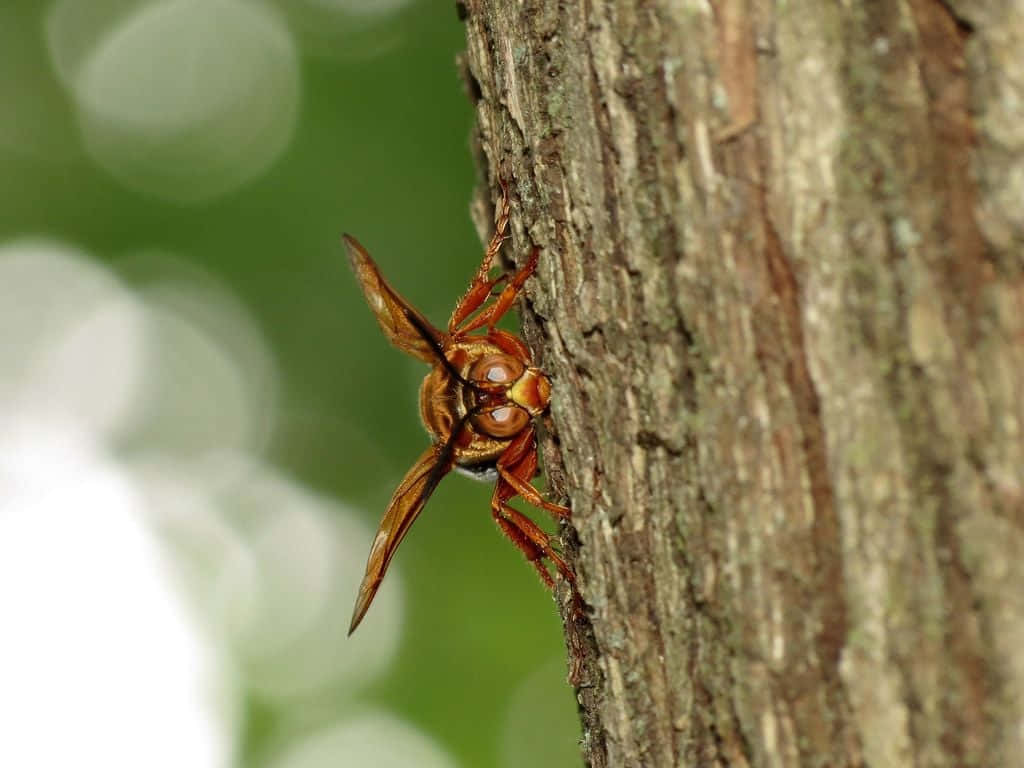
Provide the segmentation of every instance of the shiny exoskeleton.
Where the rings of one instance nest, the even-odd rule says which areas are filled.
[[[453,469],[496,483],[490,506],[496,523],[534,566],[547,586],[555,586],[545,560],[571,583],[574,576],[543,530],[508,503],[517,496],[561,519],[570,516],[569,508],[546,501],[530,482],[537,473],[537,441],[533,421],[548,409],[551,386],[548,377],[534,365],[528,348],[517,336],[494,327],[514,302],[537,265],[538,249],[534,248],[524,266],[512,276],[490,277],[493,262],[504,240],[509,214],[508,189],[504,185],[494,234],[468,290],[455,307],[445,332],[434,327],[410,304],[389,286],[364,248],[352,236],[344,235],[352,267],[385,335],[395,346],[433,366],[420,388],[420,416],[433,441],[397,487],[379,525],[353,612],[350,635],[362,620],[377,591],[395,551],[442,477]],[[500,285],[501,290],[491,304],[486,304]]]

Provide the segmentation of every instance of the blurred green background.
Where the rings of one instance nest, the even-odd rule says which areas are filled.
[[[268,425],[263,438],[239,441],[258,462],[329,510],[350,509],[362,525],[340,551],[361,571],[376,523],[398,481],[427,444],[417,413],[417,390],[425,368],[387,345],[358,291],[339,242],[343,230],[364,242],[392,284],[438,325],[444,322],[483,254],[467,210],[474,178],[469,142],[473,113],[456,73],[455,56],[464,46],[464,29],[451,2],[178,2],[4,0],[0,22],[0,246],[38,241],[78,248],[134,294],[166,297],[168,284],[200,286],[176,310],[222,343],[226,360],[246,357],[195,297],[207,293],[236,303],[265,352],[269,398],[256,400]],[[368,711],[388,713],[424,737],[458,766],[578,766],[578,725],[554,603],[517,550],[502,537],[488,514],[489,486],[454,476],[442,484],[397,555],[392,578],[401,583],[397,648],[371,679],[313,686],[305,693],[279,696],[251,683],[246,648],[228,648],[235,667],[233,731],[235,765],[318,765],[315,758],[298,756],[306,739]],[[159,409],[166,390],[182,388],[156,374],[149,377],[148,404],[110,434],[111,451],[132,471],[154,456],[173,456],[182,466],[216,443],[220,411],[236,406],[212,396],[206,411],[186,405],[169,415]],[[302,625],[343,657],[379,618],[376,603],[351,642],[333,619]],[[197,366],[177,372],[185,390],[219,393]],[[347,621],[356,587],[350,580],[324,605]],[[218,563],[206,562],[189,587],[201,596]],[[343,743],[325,764],[364,765]],[[370,729],[360,738],[385,750],[388,734]],[[255,380],[240,363],[241,392]],[[190,549],[171,535],[171,552]]]

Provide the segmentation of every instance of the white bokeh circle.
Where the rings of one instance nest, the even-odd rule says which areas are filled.
[[[19,240],[0,246],[0,402],[0,422],[8,430],[40,420],[95,437],[110,436],[124,426],[140,386],[144,353],[141,305],[119,281],[74,248],[51,240]]]
[[[101,21],[87,21],[84,32],[73,22],[87,18],[81,0],[62,0],[49,15],[48,38],[55,67],[75,97],[84,144],[93,159],[121,182],[141,192],[177,202],[201,203],[227,194],[263,173],[288,146],[294,131],[300,97],[299,56],[286,23],[269,5],[241,0],[161,0],[157,2],[102,1]]]
[[[374,605],[373,617],[352,637],[345,636],[372,531],[347,507],[316,495],[291,482],[270,467],[242,454],[218,453],[190,463],[153,457],[135,468],[154,510],[156,524],[173,545],[178,561],[207,619],[233,648],[249,688],[270,701],[331,692],[351,697],[385,670],[398,652],[404,611],[400,568],[393,568]]]
[[[410,4],[411,0],[299,0],[299,4],[303,4],[322,8],[331,11],[363,16],[380,16],[393,13]]]
[[[362,713],[294,742],[275,760],[270,761],[269,768],[337,768],[341,766],[372,766],[378,768],[456,768],[457,763],[443,748],[414,726],[388,713],[372,711]]]
[[[344,702],[381,674],[398,652],[403,616],[400,568],[393,569],[360,633],[347,639],[348,622],[373,532],[353,510],[302,488],[254,456],[269,431],[262,416],[275,410],[276,369],[255,322],[226,289],[200,272],[178,269],[166,258],[139,290],[132,290],[81,251],[50,241],[26,240],[0,245],[0,598],[5,626],[0,651],[0,724],[0,766],[78,765],[225,768],[235,758],[243,686],[266,702],[327,695]],[[392,717],[380,714],[323,734],[289,752],[293,760],[312,761],[339,743],[395,756],[389,765],[453,765],[428,737]]]
[[[3,640],[0,646],[0,721],[4,735],[0,742],[0,765],[33,768],[70,765],[166,768],[225,768],[232,763],[237,731],[237,689],[230,667],[193,621],[144,522],[139,499],[128,476],[89,440],[38,424],[30,432],[0,435],[0,604],[3,608]]]
[[[414,0],[275,0],[279,9],[286,17],[304,52],[328,58],[352,60],[363,60],[386,55],[402,44],[410,33],[410,25],[397,18],[402,10]]]
[[[404,614],[401,569],[395,567],[374,603],[374,619],[352,636],[346,635],[372,532],[349,508],[303,489],[264,468],[233,487],[224,487],[217,501],[243,535],[253,562],[228,563],[221,577],[228,583],[244,583],[246,569],[255,568],[259,587],[254,609],[235,630],[235,643],[251,686],[269,698],[287,698],[331,690],[353,695],[387,668],[398,651]]]
[[[277,407],[278,375],[276,363],[259,326],[246,307],[225,287],[201,269],[187,268],[168,256],[155,257],[150,254],[145,256],[147,267],[157,269],[136,292],[147,307],[143,329],[146,341],[142,391],[131,414],[136,441],[159,446],[162,452],[191,457],[209,451],[238,451],[261,452],[271,438]]]
[[[566,664],[564,656],[558,655],[540,664],[520,681],[511,694],[502,730],[499,764],[501,768],[516,768],[536,762],[536,755],[544,755],[544,765],[580,765],[581,753],[578,740],[571,735],[579,732],[579,722],[571,689],[565,684]]]

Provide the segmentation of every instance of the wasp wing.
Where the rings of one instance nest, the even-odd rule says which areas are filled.
[[[369,305],[374,312],[383,331],[391,343],[400,349],[429,363],[435,363],[439,358],[443,359],[442,342],[446,335],[434,327],[408,302],[393,289],[382,276],[377,266],[362,245],[352,236],[345,234],[343,239],[347,249],[351,265]]]
[[[443,444],[435,444],[422,454],[395,491],[381,520],[369,554],[365,574],[359,589],[349,631],[349,636],[360,623],[374,598],[391,560],[400,543],[416,519],[439,482],[453,467],[454,436]]]

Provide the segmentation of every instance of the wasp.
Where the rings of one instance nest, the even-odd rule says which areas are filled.
[[[573,573],[554,548],[547,533],[508,503],[517,496],[560,519],[570,518],[569,508],[546,501],[530,482],[538,473],[538,453],[535,421],[549,409],[551,386],[548,376],[534,365],[529,349],[518,336],[494,327],[515,301],[537,266],[539,248],[534,247],[524,266],[511,276],[490,277],[494,260],[505,239],[509,216],[509,190],[504,182],[494,232],[481,263],[468,288],[455,307],[445,331],[437,328],[387,283],[367,251],[352,235],[343,236],[353,270],[384,334],[395,347],[433,366],[421,385],[419,401],[422,421],[433,441],[398,485],[377,528],[355,604],[349,634],[360,624],[376,594],[396,550],[442,478],[453,470],[496,484],[489,504],[496,523],[534,566],[543,582],[553,590],[554,582],[545,560],[565,579],[574,584]]]

